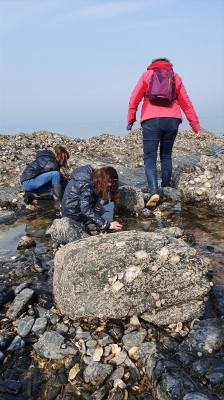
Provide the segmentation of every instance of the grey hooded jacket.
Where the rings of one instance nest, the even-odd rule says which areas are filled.
[[[68,217],[76,221],[81,223],[85,223],[89,222],[94,224],[101,229],[109,229],[110,223],[100,216],[101,212],[96,210],[96,204],[99,204],[99,198],[94,192],[94,185],[92,177],[93,170],[90,164],[85,166],[79,167],[71,172],[71,179],[66,187],[63,197],[62,202],[62,217]]]

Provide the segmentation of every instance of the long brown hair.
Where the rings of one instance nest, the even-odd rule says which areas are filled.
[[[69,153],[66,148],[60,145],[57,145],[53,147],[53,151],[55,155],[57,161],[63,166],[67,169],[69,169],[68,158],[69,160]]]
[[[108,166],[105,167],[102,167],[96,170],[93,170],[93,180],[95,188],[95,192],[101,199],[106,200],[109,196],[112,203],[113,201],[115,205],[118,205],[119,201],[118,179],[118,174],[114,167]]]

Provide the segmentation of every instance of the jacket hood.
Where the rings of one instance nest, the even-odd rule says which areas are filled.
[[[46,150],[42,150],[37,153],[36,158],[42,157],[45,156],[51,157],[55,158],[55,157],[54,153],[50,150],[44,149]]]
[[[174,65],[169,62],[165,61],[157,61],[155,62],[150,64],[147,68],[147,70],[152,70],[156,68],[158,68],[168,70],[172,68],[173,66]]]
[[[88,181],[88,182],[92,180],[92,176],[93,170],[91,166],[92,165],[85,165],[87,166],[83,166],[79,167],[72,171],[71,176],[72,179],[82,182],[84,182]]]

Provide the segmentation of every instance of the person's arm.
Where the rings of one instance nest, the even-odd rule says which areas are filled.
[[[193,136],[195,138],[199,136],[200,132],[200,123],[192,103],[189,97],[182,81],[180,77],[178,77],[179,79],[179,84],[177,90],[177,100],[187,119],[194,133]]]
[[[146,92],[147,89],[145,80],[144,79],[144,75],[143,73],[131,94],[129,101],[128,111],[127,118],[127,123],[132,126],[136,120],[136,115],[138,108],[139,105]]]

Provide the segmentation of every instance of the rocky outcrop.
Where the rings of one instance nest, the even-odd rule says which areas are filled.
[[[190,247],[180,239],[174,238],[171,234],[138,232],[131,231],[111,234],[103,234],[74,242],[67,245],[57,251],[54,262],[53,291],[56,304],[61,313],[75,320],[82,317],[115,318],[120,318],[127,316],[137,315],[149,322],[161,325],[194,319],[202,315],[204,308],[204,298],[210,289],[210,285],[206,277],[206,267],[194,249]]]
[[[218,214],[223,214],[224,208],[224,153],[218,153],[218,155],[214,157],[204,155],[200,157],[200,161],[191,173],[188,174],[184,173],[181,178],[178,187],[180,191],[183,205],[190,205],[194,204],[201,208],[207,208],[211,213]]]

